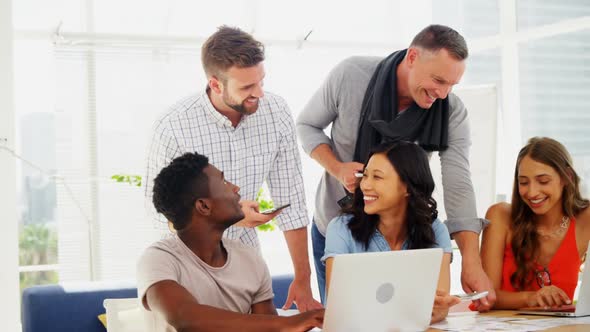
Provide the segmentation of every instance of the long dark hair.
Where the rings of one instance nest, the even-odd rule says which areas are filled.
[[[522,199],[519,194],[518,169],[523,158],[527,156],[536,161],[552,167],[559,175],[564,184],[562,196],[562,211],[564,215],[570,218],[574,217],[589,206],[589,201],[581,197],[579,185],[580,179],[573,167],[571,156],[563,145],[557,141],[547,137],[532,137],[520,151],[517,160],[515,169],[511,207],[511,214],[513,235],[511,243],[517,269],[511,276],[510,281],[513,287],[518,290],[523,290],[531,281],[531,273],[534,269],[534,263],[537,257],[539,248],[539,240],[536,228],[536,215]]]
[[[438,215],[436,201],[431,197],[435,186],[430,169],[426,152],[419,146],[411,142],[399,141],[398,142],[380,145],[371,152],[368,159],[375,154],[384,154],[388,159],[398,174],[402,182],[406,185],[409,196],[406,216],[408,249],[430,248],[436,245],[432,224]],[[366,250],[379,222],[379,215],[369,215],[364,212],[364,205],[363,194],[359,186],[355,192],[351,206],[342,211],[354,216],[348,226],[355,240],[362,243]]]

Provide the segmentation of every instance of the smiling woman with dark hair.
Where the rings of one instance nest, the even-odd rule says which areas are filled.
[[[446,317],[449,307],[459,302],[459,299],[448,295],[450,287],[450,265],[452,248],[449,233],[446,227],[437,217],[437,203],[432,197],[434,184],[425,150],[413,143],[400,141],[389,145],[381,145],[372,152],[364,169],[359,187],[355,191],[352,206],[344,210],[344,214],[331,221],[327,230],[325,254],[322,259],[326,264],[327,278],[326,290],[328,290],[334,256],[341,254],[429,248],[442,248],[444,252],[438,283],[438,289],[432,316],[432,322],[440,321]]]

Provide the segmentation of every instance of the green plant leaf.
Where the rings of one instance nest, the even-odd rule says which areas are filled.
[[[262,211],[266,210],[271,209],[274,207],[274,202],[271,200],[267,200],[262,197],[268,197],[263,189],[264,188],[260,188],[257,194],[256,199],[256,200],[259,204],[259,210]],[[273,231],[275,230],[277,226],[274,218],[272,220],[265,224],[257,226],[257,230],[265,232]]]
[[[257,229],[260,231],[266,232],[273,231],[275,230],[277,226],[273,218],[272,220],[265,224],[264,224],[257,226]]]
[[[117,182],[122,183],[126,183],[130,185],[140,187],[142,182],[142,176],[133,174],[116,174],[111,176],[111,179],[115,180]]]

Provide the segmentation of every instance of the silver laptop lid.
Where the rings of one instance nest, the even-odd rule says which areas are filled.
[[[334,258],[324,323],[324,331],[389,331],[394,330],[411,331],[424,330],[429,326],[443,253],[442,248],[339,255]]]
[[[585,316],[590,315],[590,271],[589,273],[590,266],[586,266],[587,261],[583,264],[585,265],[584,269],[582,273],[580,287],[577,300],[575,312],[576,316]],[[590,258],[590,242],[586,254],[586,259]]]

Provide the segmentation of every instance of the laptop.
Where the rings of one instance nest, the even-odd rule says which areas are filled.
[[[423,331],[429,326],[443,253],[441,248],[425,249],[337,255],[334,259],[323,327],[323,331],[333,332],[350,331]]]
[[[590,265],[583,269],[577,302],[574,307],[574,305],[563,306],[557,309],[553,308],[548,309],[540,308],[524,308],[519,310],[519,314],[548,316],[569,317],[577,317],[590,316]],[[590,244],[586,253],[586,257],[590,257]]]

